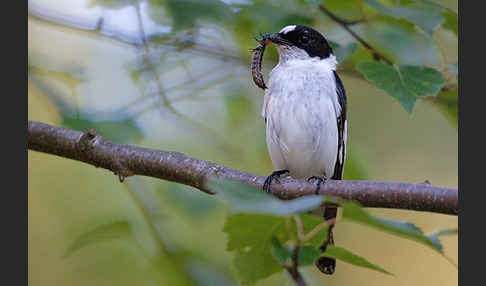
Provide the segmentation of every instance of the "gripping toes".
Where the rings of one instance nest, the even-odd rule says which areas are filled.
[[[275,171],[267,177],[265,181],[263,186],[263,190],[268,193],[271,193],[270,186],[273,180],[277,181],[277,183],[280,183],[279,179],[281,175],[288,173],[290,172],[287,170],[278,170],[276,171]]]
[[[321,184],[325,183],[327,181],[327,177],[323,176],[313,176],[307,179],[308,182],[317,181],[317,186],[315,194],[318,195],[319,193],[320,188]]]

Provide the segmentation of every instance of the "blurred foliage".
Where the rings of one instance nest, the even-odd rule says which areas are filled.
[[[318,249],[325,236],[327,227],[311,234],[312,242],[303,237],[323,222],[317,218],[307,215],[297,218],[299,226],[290,223],[290,215],[301,213],[309,208],[306,202],[299,199],[289,201],[296,206],[289,209],[284,204],[271,206],[273,205],[261,197],[265,194],[258,190],[252,189],[247,185],[230,181],[218,181],[218,185],[210,184],[218,192],[217,196],[222,197],[230,204],[233,210],[242,213],[230,215],[227,219],[223,230],[229,235],[227,250],[237,252],[234,263],[240,277],[243,281],[254,282],[284,269],[284,265],[288,265],[293,252],[291,247],[286,248],[283,244],[290,243],[311,243],[302,245],[302,254],[305,260],[299,266],[310,266],[321,255],[338,259],[356,266],[368,268],[387,274],[391,274],[382,268],[369,262],[364,258],[355,254],[341,247],[330,246],[323,254]],[[443,230],[428,236],[424,234],[420,228],[409,222],[396,221],[375,217],[369,214],[357,204],[352,202],[342,202],[343,219],[355,222],[387,232],[394,235],[419,242],[443,254],[443,247],[437,236],[445,234],[454,234],[455,230]],[[239,206],[246,203],[252,203],[255,207],[246,208]],[[264,205],[270,206],[268,210],[262,210]],[[274,216],[285,214],[285,219]],[[225,190],[223,197],[220,190]],[[236,200],[227,199],[235,196]],[[299,227],[303,233],[299,234]],[[296,240],[291,238],[300,237]],[[241,200],[243,195],[245,201]]]
[[[393,132],[397,123],[382,117],[400,112],[384,99],[372,101],[372,94],[383,90],[409,114],[414,114],[424,100],[444,116],[444,121],[457,129],[458,83],[457,59],[448,52],[451,46],[457,46],[458,24],[456,11],[442,1],[410,0],[297,0],[284,2],[269,0],[148,0],[85,0],[79,13],[71,14],[61,1],[44,10],[35,11],[48,4],[40,1],[29,1],[29,81],[44,99],[29,97],[29,101],[55,106],[56,123],[65,127],[85,131],[91,128],[110,140],[176,151],[261,174],[269,172],[272,168],[266,149],[263,120],[259,117],[262,92],[253,86],[249,72],[249,49],[254,47],[259,33],[277,32],[286,25],[299,24],[312,26],[325,33],[339,61],[338,72],[342,76],[350,102],[350,138],[344,178],[352,180],[385,177],[391,172],[380,164],[374,170],[370,158],[389,157],[399,174],[402,169],[396,164],[409,157],[422,177],[424,172],[417,166],[425,159],[401,154],[397,145],[375,151],[364,143],[369,138],[387,145],[391,136],[418,138],[425,130]],[[79,262],[91,282],[93,272],[102,277],[115,277],[107,274],[109,264],[118,278],[109,285],[236,285],[242,281],[281,285],[289,280],[275,281],[288,263],[299,236],[296,221],[300,221],[304,236],[320,226],[322,218],[304,213],[322,203],[323,198],[317,196],[282,202],[266,194],[234,182],[216,181],[210,182],[220,200],[178,184],[127,179],[128,191],[107,174],[102,180],[81,176],[78,183],[88,195],[66,193],[53,195],[55,204],[28,211],[36,215],[48,209],[50,219],[62,200],[67,206],[58,218],[68,226],[81,224],[75,235],[59,234],[69,240],[68,245],[53,244],[67,257],[62,264],[70,265],[85,253],[86,257]],[[369,256],[371,262],[340,244],[350,236],[353,245],[362,240],[361,233],[339,233],[336,246],[331,247],[323,254],[318,249],[327,233],[326,226],[301,242],[299,258],[303,275],[312,280],[313,263],[322,254],[355,266],[390,273],[374,263],[383,263],[395,273],[389,254],[380,260],[378,253],[366,253],[368,245],[356,252]],[[400,220],[383,219],[370,214],[357,205],[347,202],[343,207],[343,222],[350,221],[422,244],[444,255],[439,236],[457,234],[457,228],[447,228],[427,235],[415,224]],[[394,65],[376,61],[368,49],[318,9],[321,4],[339,17],[354,23],[349,26],[382,55],[390,59]],[[32,162],[42,167],[29,172],[29,202],[33,197],[44,203],[45,195],[34,195],[40,183],[30,177],[46,168],[42,162]],[[275,49],[270,47],[265,54],[265,75],[278,59]],[[356,128],[361,109],[374,127],[362,131]],[[87,216],[86,211],[96,205],[104,218],[114,216],[111,223]],[[124,257],[116,245],[119,240],[137,246]],[[353,275],[325,277],[318,272],[314,281],[330,283]],[[45,259],[41,248],[31,247],[35,259]],[[369,92],[358,93],[366,87],[365,80],[376,87]],[[84,285],[88,281],[74,277],[70,284]],[[40,236],[29,235],[29,245],[35,245]],[[82,207],[79,221],[74,221],[76,207]],[[121,217],[107,210],[111,207],[123,211]],[[86,185],[100,185],[100,190],[92,192]],[[45,192],[58,186],[46,182]],[[29,269],[42,269],[42,263],[33,265]],[[410,255],[402,253],[400,260],[406,261]],[[383,129],[369,135],[369,129]],[[375,281],[388,281],[382,275]],[[425,176],[434,174],[428,169]]]
[[[228,239],[227,250],[235,252],[234,265],[241,280],[249,282],[253,282],[267,277],[272,274],[283,270],[282,264],[287,261],[289,250],[281,244],[290,242],[289,226],[293,229],[292,234],[295,238],[295,224],[286,221],[289,217],[285,218],[268,215],[248,214],[235,214],[228,216],[223,229],[228,235]],[[309,260],[313,260],[317,257],[312,255],[314,253],[320,255],[320,251],[315,251],[323,241],[328,229],[324,228],[311,238],[307,243],[307,253],[302,254]],[[301,214],[302,227],[304,232],[309,232],[323,221],[315,216],[305,214]],[[252,227],[240,227],[249,223]],[[312,264],[308,262],[303,264],[306,266]]]
[[[453,125],[457,130],[458,126],[458,99],[457,97],[458,91],[457,87],[455,90],[446,90],[441,92],[435,97],[430,99],[439,109],[446,117],[452,126]]]
[[[451,31],[457,36],[458,34],[458,17],[457,13],[449,9],[445,9],[443,16],[444,16],[445,20],[444,24],[443,22],[443,27]]]
[[[271,246],[271,239],[274,237],[281,241],[288,241],[289,235],[285,229],[285,219],[271,216],[247,214],[238,214],[227,217],[228,218],[222,231],[228,233],[228,245],[227,250],[236,252],[233,263],[241,280],[249,282],[255,282],[283,269],[272,255]],[[241,227],[247,225],[250,221],[250,227]]]
[[[445,229],[439,230],[429,235],[428,238],[434,242],[436,244],[440,244],[439,237],[439,236],[446,235],[455,235],[458,233],[458,229],[456,228],[452,229]]]
[[[366,3],[380,12],[381,14],[393,17],[399,19],[404,19],[414,24],[431,36],[436,28],[442,23],[444,22],[444,18],[442,14],[444,10],[442,7],[431,2],[422,0],[416,1],[411,0],[405,1],[400,1],[399,5],[388,6],[382,5],[378,0],[365,0]]]
[[[65,255],[66,257],[78,250],[94,243],[104,242],[116,239],[125,239],[130,238],[131,232],[130,227],[128,222],[124,221],[118,221],[99,226],[98,227],[79,236],[66,251]]]
[[[210,215],[212,211],[216,208],[220,206],[220,203],[212,197],[205,194],[201,192],[195,192],[189,187],[179,184],[171,183],[167,186],[161,186],[160,192],[164,197],[168,204],[170,204],[176,208],[187,214],[187,216],[196,219],[203,219],[206,215]]]
[[[124,7],[138,4],[139,0],[89,0],[87,3],[86,7],[91,8],[98,6],[100,6],[112,9],[119,9]]]
[[[315,209],[323,203],[321,196],[307,196],[288,201],[281,200],[269,194],[253,188],[247,185],[242,185],[241,183],[214,178],[208,183],[208,187],[216,193],[218,197],[231,206],[230,213],[248,213],[277,215],[286,215],[308,211]]]
[[[343,213],[343,219],[347,219],[359,223],[399,236],[409,239],[411,239],[430,247],[439,252],[442,253],[442,246],[440,242],[425,235],[422,230],[415,225],[409,222],[399,222],[375,217],[369,214],[355,203],[351,202],[347,202],[342,205]]]
[[[178,0],[156,1],[152,0],[150,5],[166,5],[167,9],[169,10],[172,17],[174,30],[194,27],[197,21],[201,19],[221,22],[225,22],[228,16],[230,17],[231,12],[228,6],[220,1],[216,0],[197,1],[191,0]]]
[[[86,119],[74,118],[67,116],[63,117],[62,126],[66,128],[82,131],[86,131],[91,128],[95,129],[97,133],[109,140],[112,140],[116,142],[135,142],[141,138],[142,134],[139,129],[135,124],[133,120],[127,119],[128,120],[108,121],[94,121]]]

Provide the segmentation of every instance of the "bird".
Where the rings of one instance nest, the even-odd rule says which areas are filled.
[[[324,36],[315,29],[302,25],[290,25],[283,28],[277,33],[264,35],[265,39],[276,45],[279,57],[278,64],[271,70],[265,91],[261,115],[265,121],[267,147],[275,171],[266,178],[263,188],[266,192],[271,192],[271,184],[281,176],[286,175],[296,179],[306,179],[310,182],[317,182],[316,193],[317,195],[321,185],[328,179],[341,180],[346,157],[347,123],[346,117],[347,101],[344,86],[336,71],[337,61],[332,48]],[[334,273],[336,264],[335,258],[321,257],[316,262],[317,268],[322,272],[330,275]],[[322,214],[326,222],[335,218],[338,210],[335,205],[326,205]],[[323,253],[327,246],[334,244],[333,231],[334,223],[330,223],[328,235],[320,248]]]

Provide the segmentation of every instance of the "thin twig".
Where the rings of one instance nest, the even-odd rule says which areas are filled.
[[[189,157],[181,153],[164,151],[111,142],[93,132],[85,133],[78,131],[55,127],[40,122],[28,121],[28,149],[56,155],[84,162],[92,165],[110,170],[118,176],[127,177],[133,175],[143,175],[180,183],[191,186],[209,194],[215,194],[208,182],[209,180],[218,178],[236,181],[261,190],[266,177],[252,174],[221,165]],[[402,209],[433,212],[454,215],[458,214],[458,194],[457,189],[439,187],[424,183],[385,182],[371,181],[329,180],[320,187],[319,194],[338,197],[348,200],[355,200],[365,207],[372,207]],[[280,179],[280,184],[272,184],[272,193],[279,198],[287,200],[310,195],[315,195],[315,185],[303,180],[297,180],[290,177]]]
[[[297,230],[298,238],[299,241],[302,241],[302,237],[304,236],[303,231],[303,227],[302,222],[299,217],[300,216],[294,215],[293,217],[295,221]]]
[[[307,285],[307,284],[298,270],[299,260],[300,245],[298,243],[294,248],[292,254],[292,265],[288,266],[285,267],[285,268],[292,278],[297,286],[303,286]]]
[[[156,84],[158,96],[162,99],[163,104],[168,110],[177,115],[180,114],[171,106],[170,102],[165,93],[160,80],[160,76],[156,68],[153,64],[150,58],[150,44],[146,36],[142,18],[140,4],[140,0],[135,6],[136,11],[140,37],[142,42],[143,50],[143,59],[145,64],[152,73],[153,75],[154,81]]]
[[[382,60],[387,63],[391,65],[392,61],[390,60],[373,47],[360,36],[352,30],[351,30],[349,26],[353,24],[356,24],[355,21],[348,21],[341,18],[335,15],[322,5],[319,5],[319,9],[323,12],[334,21],[340,25],[343,28],[350,34],[366,48],[371,52],[375,60]]]
[[[315,227],[311,231],[304,235],[302,237],[300,241],[303,243],[309,240],[310,239],[320,231],[324,228],[335,223],[336,219],[334,219],[336,218],[325,221],[324,221]]]
[[[290,237],[291,241],[298,243],[298,239],[295,237],[294,233],[291,228],[291,219],[290,217],[286,217],[285,221],[286,225],[286,229]]]

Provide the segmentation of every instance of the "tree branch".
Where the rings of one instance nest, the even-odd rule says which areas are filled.
[[[299,262],[298,258],[299,258],[300,245],[298,243],[294,248],[292,254],[292,265],[290,265],[286,267],[284,267],[290,275],[291,277],[294,281],[296,286],[306,286],[307,284],[298,270]]]
[[[40,122],[28,121],[28,148],[34,150],[80,161],[99,167],[113,171],[122,181],[126,176],[137,175],[149,176],[175,182],[194,187],[209,194],[215,194],[207,185],[208,179],[218,177],[234,180],[261,189],[266,178],[210,162],[189,157],[181,153],[164,151],[111,142],[98,135],[92,129],[86,133],[52,126]],[[365,207],[389,208],[433,212],[453,215],[457,215],[458,209],[458,193],[456,189],[433,186],[426,183],[383,182],[371,181],[351,181],[329,180],[320,187],[319,194],[339,197],[350,200],[355,200]],[[315,194],[315,185],[303,180],[296,180],[288,177],[280,179],[281,183],[272,185],[272,193],[281,199],[288,200],[303,196]]]

